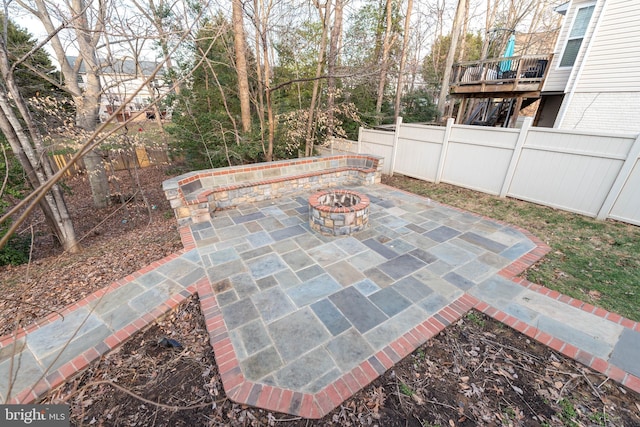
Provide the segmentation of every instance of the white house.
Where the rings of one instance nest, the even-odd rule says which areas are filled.
[[[640,0],[572,0],[555,9],[566,16],[555,48],[554,56],[541,92],[541,103],[536,116],[535,125],[542,127],[629,132],[640,132]]]
[[[99,116],[101,121],[105,121],[107,117],[140,88],[140,90],[127,105],[123,113],[119,116],[118,120],[126,119],[136,112],[143,111],[147,113],[139,117],[144,120],[149,115],[153,114],[153,110],[149,107],[151,102],[169,91],[169,87],[163,79],[162,71],[158,72],[155,78],[148,84],[144,83],[157,67],[157,63],[149,61],[141,61],[137,63],[131,59],[121,59],[109,62],[101,59],[102,67],[100,75],[103,94],[101,94]],[[79,71],[79,77],[84,82],[86,78],[83,63]],[[71,65],[75,62],[76,57],[69,57]]]

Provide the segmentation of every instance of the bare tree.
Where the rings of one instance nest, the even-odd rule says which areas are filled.
[[[65,2],[67,16],[57,17],[73,32],[79,54],[75,61],[68,57],[60,36],[60,32],[54,24],[54,15],[58,10],[58,5],[44,0],[34,0],[28,3],[24,0],[16,0],[19,5],[38,19],[42,24],[49,35],[51,45],[64,77],[64,89],[72,96],[76,109],[76,127],[91,134],[96,128],[98,123],[98,115],[101,92],[100,72],[101,68],[97,54],[98,44],[104,32],[105,17],[107,12],[107,0],[97,2],[97,7],[91,7],[92,3],[88,5],[82,0],[72,0]],[[109,201],[109,187],[103,162],[102,156],[98,150],[92,150],[83,157],[88,173],[95,207],[106,207]],[[82,67],[87,80],[80,83],[78,75]]]
[[[233,0],[233,9],[232,16],[234,36],[235,58],[235,65],[238,77],[238,94],[240,100],[242,127],[244,132],[249,132],[251,128],[250,97],[248,78],[248,72],[246,56],[246,45],[243,18],[242,0]]]
[[[386,0],[385,14],[386,24],[383,42],[383,49],[380,67],[380,74],[378,86],[376,105],[376,114],[379,123],[380,117],[386,84],[387,76],[389,68],[389,58],[393,42],[392,27],[393,10],[392,9],[392,0]]]
[[[0,85],[0,128],[25,172],[29,184],[34,190],[41,187],[55,175],[41,135],[21,94],[15,81],[14,74],[16,68],[28,55],[11,64],[9,60],[9,55],[4,35],[0,39],[0,69],[3,84]],[[51,190],[45,193],[38,203],[44,214],[46,221],[65,251],[76,252],[80,249],[70,217],[61,191],[58,185],[53,185]],[[0,248],[4,245],[12,233],[11,229],[0,242]],[[7,28],[7,15],[3,14],[5,20],[3,28]]]
[[[455,17],[453,22],[451,34],[451,42],[450,47],[445,64],[445,66],[440,93],[438,100],[438,110],[440,115],[444,116],[445,104],[449,89],[449,85],[451,70],[454,60],[462,23],[464,18],[464,6],[465,0],[458,0]]]
[[[408,0],[406,13],[404,27],[403,41],[400,64],[398,74],[396,92],[394,114],[394,119],[397,120],[400,113],[400,103],[402,96],[404,80],[404,71],[407,58],[407,52],[409,44],[410,34],[410,24],[413,5],[413,0]]]
[[[327,87],[328,87],[327,104],[327,136],[333,136],[334,130],[334,114],[335,98],[337,93],[336,76],[336,69],[338,62],[342,29],[344,2],[343,0],[336,0],[334,10],[334,16],[330,39],[327,70],[328,74]]]

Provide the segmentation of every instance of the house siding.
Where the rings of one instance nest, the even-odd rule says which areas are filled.
[[[588,92],[574,93],[573,97],[561,127],[567,129],[593,130],[619,132],[640,132],[640,102],[638,102],[640,92]]]
[[[577,10],[582,6],[593,4],[594,0],[573,0],[564,19],[564,23],[554,51],[554,55],[549,72],[542,90],[544,92],[566,92],[571,83],[570,81],[571,75],[573,69],[580,66],[582,55],[579,54],[573,67],[564,68],[558,68],[568,36],[572,26]],[[584,52],[590,41],[594,24],[597,20],[597,15],[601,9],[601,4],[604,0],[599,0],[590,21],[589,28],[581,46],[581,52]]]
[[[580,80],[576,88],[576,93],[583,92],[640,92],[640,26],[638,22],[640,15],[640,1],[618,0],[608,0],[602,21],[585,62]],[[640,116],[636,116],[635,121],[640,120]]]

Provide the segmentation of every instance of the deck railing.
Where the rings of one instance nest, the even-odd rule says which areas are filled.
[[[535,83],[544,81],[551,59],[551,55],[527,55],[521,56],[493,58],[477,61],[472,61],[464,62],[454,65],[452,76],[451,85],[455,86],[485,84],[497,84],[509,82]]]

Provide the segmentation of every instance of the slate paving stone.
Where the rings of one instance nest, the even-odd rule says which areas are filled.
[[[5,402],[9,392],[9,379],[13,378],[11,391],[14,395],[17,390],[22,390],[33,386],[35,380],[42,376],[44,371],[42,367],[33,356],[30,351],[21,351],[13,361],[9,359],[0,364],[0,398]]]
[[[303,307],[342,289],[343,287],[331,276],[326,273],[313,278],[307,281],[287,289],[286,292],[289,297],[298,307]]]
[[[283,260],[288,264],[291,269],[295,272],[315,264],[314,260],[310,257],[303,251],[293,251],[282,255]]]
[[[223,316],[228,330],[232,330],[260,317],[259,313],[253,303],[249,298],[245,298],[230,304],[222,307]]]
[[[236,225],[224,228],[217,231],[217,234],[221,241],[227,241],[236,238],[243,237],[248,235],[248,230],[241,224]]]
[[[293,251],[299,251],[300,249],[296,243],[291,239],[287,239],[285,240],[279,241],[271,245],[272,249],[279,254],[284,254]]]
[[[365,338],[372,348],[376,352],[382,349],[414,327],[426,319],[426,314],[422,309],[414,305],[387,321],[382,323],[375,328],[363,334]]]
[[[433,291],[431,288],[413,276],[408,276],[393,284],[391,287],[410,301],[414,302],[418,302],[430,295]]]
[[[331,243],[327,243],[312,249],[308,250],[308,255],[312,257],[316,262],[322,266],[325,266],[341,260],[347,258],[347,255],[340,249],[336,245]]]
[[[568,324],[562,323],[555,319],[542,315],[537,318],[536,327],[540,330],[560,339],[581,349],[585,350],[591,354],[606,360],[609,356],[613,348],[607,343],[599,339],[597,335],[586,333]]]
[[[275,242],[271,235],[265,231],[260,231],[250,234],[246,237],[247,241],[253,246],[251,247],[257,248],[265,246],[271,244]]]
[[[81,335],[76,335],[72,341],[67,344],[64,350],[53,352],[41,359],[42,366],[50,367],[49,373],[54,371],[66,363],[85,351],[96,346],[101,343],[115,331],[104,325],[100,325]]]
[[[638,355],[640,355],[640,332],[629,329],[624,329],[618,341],[613,350],[609,362],[618,367],[640,378],[640,363],[638,363]]]
[[[126,326],[138,317],[138,313],[126,303],[127,300],[123,299],[118,306],[107,312],[100,314],[96,313],[108,328],[114,331],[118,331]]]
[[[273,252],[273,249],[269,246],[264,246],[262,247],[242,252],[239,254],[242,259],[246,261],[255,258]]]
[[[296,359],[305,353],[321,345],[331,336],[309,307],[305,307],[282,318],[266,326],[268,331],[279,353],[285,362],[288,363]]]
[[[219,281],[227,278],[234,274],[241,272],[248,270],[247,269],[244,263],[240,260],[233,261],[210,268],[207,269],[207,274],[209,278],[210,282],[215,283]]]
[[[338,335],[351,327],[350,323],[335,306],[329,299],[321,299],[310,306],[316,315],[333,336]]]
[[[241,340],[242,340],[243,346],[249,356],[268,347],[273,345],[265,327],[261,321],[255,320],[239,328],[237,331]]]
[[[326,267],[325,270],[340,284],[345,287],[353,284],[364,279],[365,277],[362,273],[350,265],[350,263],[346,261],[340,261],[336,263]]]
[[[438,260],[439,259],[432,254],[421,248],[416,248],[409,252],[409,254],[422,261],[427,264],[433,263],[434,262]]]
[[[135,283],[137,283],[143,286],[147,289],[156,285],[166,279],[166,277],[158,272],[154,270],[139,277],[135,279]]]
[[[496,269],[478,261],[474,260],[458,268],[453,272],[449,273],[443,277],[447,280],[452,281],[447,278],[454,275],[459,276],[465,279],[473,284],[481,282],[492,276],[496,271]],[[463,287],[467,285],[456,284],[463,289],[469,289]]]
[[[535,248],[536,246],[531,240],[527,240],[525,241],[519,242],[509,247],[500,253],[501,256],[511,261],[513,261],[519,258]]]
[[[125,302],[130,300],[138,296],[148,289],[140,286],[134,281],[126,286],[119,287],[105,294],[100,298],[89,303],[89,307],[92,308],[96,315],[102,315],[119,307]],[[158,275],[163,281],[167,279],[162,276]],[[160,284],[159,282],[154,285]]]
[[[190,273],[193,269],[198,267],[197,265],[186,260],[182,258],[177,258],[166,263],[157,268],[155,271],[165,276],[170,278],[175,279],[182,277]]]
[[[369,279],[365,279],[357,283],[353,286],[361,293],[365,296],[368,296],[382,289],[376,283]]]
[[[377,265],[386,261],[386,259],[374,251],[370,250],[365,251],[350,257],[348,261],[353,267],[363,272],[373,266]]]
[[[266,276],[256,281],[257,286],[262,290],[265,290],[273,287],[278,285],[278,281],[276,280],[274,276]]]
[[[277,384],[281,387],[287,389],[299,390],[321,377],[328,371],[335,367],[327,350],[321,349],[317,349],[288,364],[274,374]]]
[[[298,276],[289,269],[282,270],[277,273],[273,276],[278,282],[280,286],[284,289],[288,289],[294,286],[298,285],[302,282]]]
[[[382,256],[387,259],[391,259],[397,257],[399,254],[390,248],[381,243],[375,239],[366,239],[362,243]]]
[[[402,296],[392,287],[387,287],[369,296],[369,299],[388,316],[392,317],[399,313],[410,306],[413,303]]]
[[[328,297],[333,303],[342,313],[356,328],[359,332],[363,333],[387,320],[387,316],[370,301],[355,289],[353,287],[349,287],[338,292]]]
[[[325,272],[323,268],[316,264],[315,264],[311,266],[296,272],[296,273],[300,279],[300,280],[305,281],[309,280],[322,274]]]
[[[467,291],[475,286],[475,283],[465,277],[458,274],[455,270],[449,273],[445,274],[442,278],[453,285],[457,286],[464,291]]]
[[[390,285],[396,281],[377,268],[371,268],[364,271],[365,276],[369,279],[374,282],[381,287],[386,287]]]
[[[431,254],[439,258],[440,261],[452,266],[458,266],[470,261],[476,257],[476,255],[472,253],[449,243],[443,243],[434,247],[433,247],[428,250]]]
[[[290,313],[296,309],[295,305],[291,302],[285,293],[278,287],[274,287],[253,295],[251,298],[255,306],[258,310],[263,321],[269,323]]]
[[[511,263],[508,259],[500,255],[495,254],[490,252],[486,252],[478,257],[478,261],[495,268],[496,269],[501,269]]]
[[[295,225],[284,228],[270,232],[271,237],[276,241],[287,239],[292,237],[306,233],[306,231],[301,225]]]
[[[505,250],[507,246],[498,242],[482,236],[472,232],[467,232],[462,234],[459,238],[473,244],[484,248],[490,251],[495,253],[499,253]]]
[[[418,303],[418,306],[426,312],[428,316],[430,316],[436,313],[447,305],[453,301],[453,297],[449,299],[438,293],[433,293]]]
[[[397,257],[378,266],[378,268],[390,277],[396,279],[406,276],[425,266],[425,262],[409,254],[405,254]]]
[[[240,366],[246,378],[251,381],[257,381],[277,370],[283,366],[283,362],[278,353],[274,347],[269,347],[240,362]]]
[[[229,291],[218,294],[216,297],[218,304],[222,307],[230,304],[234,302],[238,301],[238,297],[235,291],[233,290],[229,290]]]
[[[254,212],[252,213],[232,218],[234,223],[237,224],[245,223],[251,221],[253,221],[259,219],[264,218],[264,213],[260,212]]]
[[[57,321],[46,324],[30,333],[27,340],[28,348],[32,351],[36,358],[41,359],[55,351],[66,342],[78,336],[80,336],[103,325],[101,319],[86,308],[82,307],[67,314],[64,318]]]
[[[231,285],[236,292],[239,298],[242,299],[250,296],[256,293],[260,290],[255,281],[250,274],[245,272],[235,275],[230,278]]]
[[[386,245],[390,247],[399,254],[403,254],[414,250],[416,247],[401,238],[396,238]]]
[[[276,273],[279,271],[287,268],[286,262],[285,264],[278,254],[273,253],[261,257],[246,261],[248,267],[252,275],[256,280]]]
[[[326,348],[329,352],[339,368],[342,372],[347,372],[372,355],[374,351],[361,334],[352,328],[331,340],[326,344]]]
[[[334,367],[323,375],[314,381],[304,387],[304,391],[308,393],[314,394],[324,389],[329,385],[333,383],[341,377],[343,373],[336,367]]]
[[[194,269],[185,276],[179,278],[176,283],[180,284],[184,289],[194,283],[196,283],[207,275],[204,269],[199,267]]]
[[[525,288],[506,279],[495,276],[484,281],[470,291],[471,294],[491,304],[492,303],[497,300],[513,300],[525,290]]]
[[[349,236],[350,237],[341,238],[335,241],[335,245],[339,247],[342,250],[348,255],[355,255],[367,250],[368,250],[367,246],[366,246],[361,242],[353,237]]]

